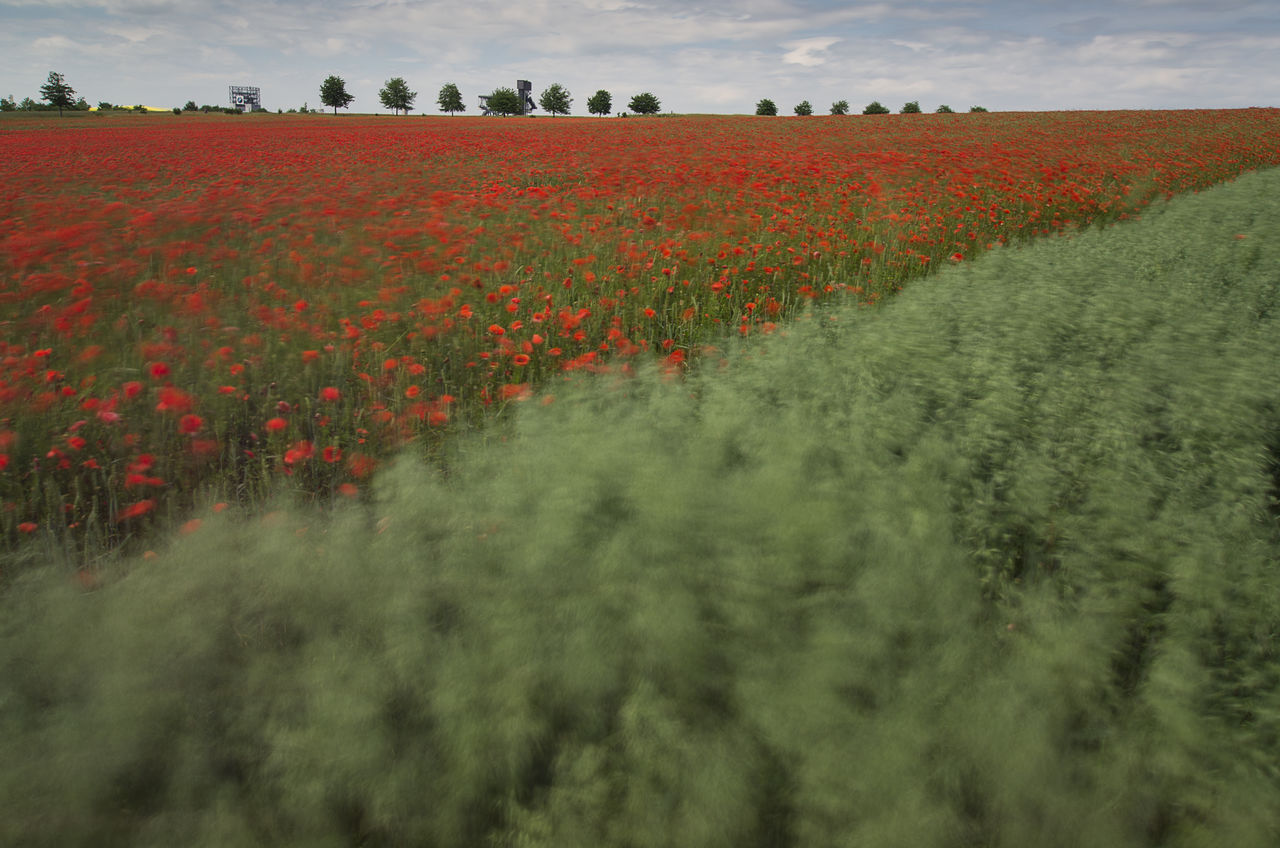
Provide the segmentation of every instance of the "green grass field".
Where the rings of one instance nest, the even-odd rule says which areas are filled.
[[[19,845],[760,846],[1272,846],[1280,843],[1280,249],[1280,170],[1269,170],[1148,211],[1138,222],[994,252],[926,279],[877,309],[822,307],[770,337],[749,339],[685,377],[574,374],[549,405],[525,403],[512,421],[450,445],[445,474],[406,459],[375,478],[373,498],[325,513],[284,505],[267,515],[225,511],[110,569],[91,592],[75,581],[72,562],[22,568],[0,598],[0,843]]]

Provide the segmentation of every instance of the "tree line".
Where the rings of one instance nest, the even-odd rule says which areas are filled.
[[[779,108],[772,99],[764,98],[757,102],[755,114],[759,116],[776,116]],[[862,111],[863,115],[891,114],[891,110],[877,101],[872,101]],[[848,115],[850,107],[848,101],[843,99],[833,103],[828,112],[832,115]],[[806,99],[792,107],[794,114],[800,116],[808,116],[813,114],[813,107]],[[922,112],[918,101],[909,101],[899,110],[899,114],[918,114]],[[942,104],[934,111],[938,113],[949,114],[956,112],[948,104]],[[968,111],[972,113],[978,113],[990,111],[983,107],[976,105],[970,107]]]
[[[401,76],[389,79],[379,93],[379,99],[383,107],[397,113],[408,114],[419,93],[409,89],[407,82]],[[524,114],[524,105],[518,92],[514,88],[498,87],[485,97],[487,112],[503,115]],[[348,108],[355,98],[347,90],[345,81],[337,75],[329,75],[320,86],[321,103],[334,110],[335,116],[339,108]],[[542,110],[552,115],[570,115],[573,99],[570,92],[560,83],[553,83],[541,93],[538,102]],[[446,83],[439,91],[436,101],[439,111],[453,115],[467,110],[460,89],[455,83]],[[655,114],[662,110],[660,100],[651,92],[643,92],[632,97],[627,105],[630,111],[639,114]],[[601,88],[587,100],[587,113],[601,116],[611,114],[613,107],[612,93]]]
[[[12,96],[0,99],[0,111],[31,110],[89,110],[89,105],[82,96],[76,99],[76,92],[59,72],[51,71],[41,90],[41,97],[48,105],[38,104],[29,97],[17,104]],[[418,95],[401,76],[388,79],[379,93],[379,100],[384,107],[396,113],[408,114]],[[524,114],[524,103],[515,89],[500,86],[484,98],[487,112],[503,115]],[[345,82],[340,76],[330,75],[320,85],[320,97],[323,104],[334,109],[348,108],[355,98],[347,91]],[[541,93],[538,103],[550,115],[569,115],[573,97],[560,83],[554,83]],[[436,101],[440,111],[452,115],[467,110],[460,91],[455,83],[446,83],[440,90]],[[628,104],[630,112],[643,115],[656,114],[662,109],[659,99],[649,91],[632,96]],[[589,114],[604,116],[612,112],[613,104],[611,92],[600,89],[586,101]],[[778,108],[773,99],[763,98],[757,102],[755,114],[759,116],[777,116]],[[892,110],[873,100],[861,112],[865,115],[888,114]],[[831,103],[830,115],[848,115],[850,106],[844,99]],[[793,113],[800,116],[813,115],[813,108],[807,99],[793,106]],[[899,110],[900,114],[917,114],[922,111],[918,101],[909,101]],[[175,107],[174,112],[197,110],[194,101],[189,101],[182,110]],[[935,113],[955,113],[949,105],[941,104]],[[200,111],[238,111],[204,105]],[[986,108],[976,105],[969,108],[970,113],[987,112]],[[104,103],[99,104],[100,109],[126,108]],[[134,110],[146,111],[144,107],[138,106]]]

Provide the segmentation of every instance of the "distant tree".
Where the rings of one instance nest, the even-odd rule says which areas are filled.
[[[946,104],[942,104],[936,109],[936,113],[949,114],[953,114],[954,110],[950,106]]]
[[[542,109],[550,115],[570,115],[572,99],[568,90],[558,83],[553,83],[540,94],[538,102]]]
[[[29,97],[25,97],[23,101],[19,104],[18,109],[25,111],[31,111],[36,110],[37,106],[36,102]]]
[[[661,109],[661,105],[659,99],[651,93],[647,92],[643,92],[632,97],[628,107],[633,112],[643,115],[657,114]]]
[[[804,100],[792,108],[795,115],[802,116],[811,116],[813,111],[811,105],[808,100]]]
[[[193,100],[189,100],[183,107],[183,111],[197,111],[198,109],[197,105]]]
[[[984,113],[989,111],[987,108],[980,106],[975,105],[970,107],[969,112],[972,113]]]
[[[17,111],[17,104],[12,94],[7,98],[0,97],[0,111],[5,112]]]
[[[453,83],[448,83],[441,87],[437,100],[439,111],[444,112],[449,112],[451,116],[460,111],[465,111],[465,105],[459,89],[457,85]]]
[[[600,90],[586,99],[586,109],[590,114],[597,115],[606,115],[613,111],[613,95],[610,94],[601,87]]]
[[[488,96],[487,101],[489,111],[502,115],[516,115],[523,114],[524,110],[520,95],[514,89],[507,87],[500,87]]]
[[[347,108],[355,98],[346,91],[344,79],[335,75],[330,75],[323,82],[320,88],[320,96],[323,104],[333,108],[335,116],[338,108]]]
[[[840,100],[833,103],[830,110],[830,115],[847,115],[849,111],[849,104],[847,100]]]
[[[89,111],[91,107],[85,98],[81,96],[82,97],[78,97],[73,107],[77,111]]]
[[[604,116],[612,113],[612,100],[610,92],[602,89],[598,91],[588,99],[587,104],[588,112],[595,115]]]
[[[417,93],[410,90],[405,80],[401,77],[394,77],[386,82],[385,86],[379,92],[380,101],[384,107],[390,109],[395,113],[402,112],[406,115],[416,99]]]
[[[873,101],[864,108],[863,113],[865,115],[889,114],[891,110],[881,104],[877,101]]]
[[[41,99],[58,108],[60,116],[63,109],[74,107],[75,90],[66,83],[62,74],[51,71],[45,84],[41,86]]]
[[[778,110],[775,102],[767,98],[757,101],[755,114],[758,116],[776,116]]]
[[[918,114],[922,112],[918,101],[911,101],[906,103],[905,103],[900,112],[902,114]]]

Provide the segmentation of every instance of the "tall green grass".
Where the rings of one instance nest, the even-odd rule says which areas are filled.
[[[920,283],[880,309],[820,309],[771,339],[743,345],[689,377],[578,377],[554,386],[554,403],[527,402],[513,424],[453,444],[446,474],[405,460],[378,477],[374,500],[324,514],[283,505],[271,514],[220,513],[141,559],[122,561],[87,592],[60,561],[18,571],[0,595],[0,843],[31,845],[819,846],[1270,846],[1280,841],[1280,509],[1280,243],[1280,171],[1268,171],[1172,203],[1120,228],[996,252]]]

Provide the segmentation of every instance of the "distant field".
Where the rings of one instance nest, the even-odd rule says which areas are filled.
[[[835,299],[875,303],[938,266],[972,261],[991,247],[1131,217],[1146,204],[1280,162],[1280,111],[1223,111],[928,115],[765,120],[745,117],[602,120],[101,114],[9,116],[0,124],[0,155],[7,166],[0,215],[0,546],[73,545],[97,553],[144,534],[157,516],[179,519],[203,496],[249,505],[279,484],[321,499],[358,492],[372,470],[403,446],[431,455],[448,439],[578,370],[623,370],[650,359],[677,373],[728,336],[766,336],[811,303]]]
[[[771,334],[723,340],[687,373],[636,353],[631,374],[580,372],[553,379],[554,403],[526,403],[479,432],[450,434],[431,466],[409,451],[330,510],[284,498],[261,510],[211,504],[146,541],[147,551],[89,567],[36,530],[24,569],[4,571],[0,628],[0,844],[29,846],[423,845],[549,848],[837,848],[844,846],[1039,848],[1271,848],[1280,843],[1280,231],[1280,168],[1161,204],[1122,226],[990,252],[919,281],[873,310],[850,300],[797,314]],[[287,212],[247,207],[249,232],[275,221],[277,276],[243,282],[245,293],[288,282],[284,323],[211,336],[236,345],[247,403],[277,403],[266,363],[342,371],[327,360],[303,365],[278,335],[305,336],[293,299],[323,303],[335,280],[311,290],[286,251],[311,230],[292,231]],[[202,335],[176,336],[168,376],[139,378],[146,399],[115,407],[141,419],[183,420],[153,404],[203,366]],[[171,261],[174,316],[192,295],[220,303],[182,263],[235,263],[219,243]],[[555,231],[564,201],[524,208],[510,190],[500,222],[530,218],[526,245]],[[400,239],[376,213],[361,240],[392,279],[411,272],[373,247]],[[362,339],[395,340],[361,324],[358,339],[333,341],[351,359]],[[370,387],[419,385],[397,369]],[[821,258],[788,270],[823,281]],[[198,395],[189,414],[217,421]],[[484,275],[469,258],[456,275]],[[292,426],[305,417],[269,408]]]

